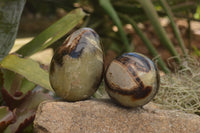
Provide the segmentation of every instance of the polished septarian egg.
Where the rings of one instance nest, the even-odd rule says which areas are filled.
[[[121,105],[127,107],[137,107],[142,106],[149,102],[156,94],[158,92],[160,81],[158,70],[155,64],[147,57],[141,54],[137,53],[126,53],[116,58],[111,62],[107,68],[104,79],[105,79],[106,89],[107,92],[112,99]]]
[[[50,66],[50,72],[49,76],[51,85],[57,95],[58,96],[68,101],[74,101],[83,100],[88,98],[94,94],[100,84],[102,79],[103,69],[103,53],[98,34],[93,30],[89,28],[81,28],[70,35],[64,42],[61,46],[55,53],[52,59]]]

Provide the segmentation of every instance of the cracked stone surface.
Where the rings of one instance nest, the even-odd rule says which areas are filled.
[[[113,103],[107,99],[96,100],[95,99],[75,102],[48,101],[41,103],[37,111],[36,116],[34,123],[34,132],[39,133],[200,133],[200,118],[198,115],[188,114],[178,111],[162,110],[158,108],[152,103],[147,104],[142,108],[137,108],[133,109],[121,107]]]

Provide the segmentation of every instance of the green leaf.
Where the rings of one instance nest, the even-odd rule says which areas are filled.
[[[13,112],[9,111],[8,107],[2,106],[0,108],[0,132],[3,132],[6,127],[13,122],[14,122],[15,116]]]
[[[0,0],[0,43],[0,60],[8,54],[12,47],[14,43],[17,33],[19,23],[23,9],[24,5],[26,1],[24,0]]]
[[[17,90],[19,93],[19,91],[25,94],[26,93],[31,90],[35,87],[35,84],[31,82],[30,82],[26,79],[24,78],[20,75],[8,70],[4,69],[1,70],[3,74],[3,88],[5,88],[9,93],[14,94]]]
[[[40,66],[38,63],[33,60],[29,59],[21,58],[16,55],[7,55],[0,63],[1,67],[17,73],[23,76],[30,81],[38,85],[51,91],[53,91],[50,85],[49,81],[49,77],[48,72],[44,71]]]
[[[23,78],[21,84],[20,91],[24,94],[25,94],[29,91],[33,90],[34,89],[36,85],[33,83],[29,81],[25,78]]]
[[[2,71],[3,77],[3,86],[2,87],[6,89],[6,90],[10,92],[10,91],[12,84],[14,78],[16,74],[11,71],[3,69],[0,71]]]
[[[38,105],[42,102],[46,100],[50,100],[53,98],[48,95],[44,93],[41,91],[36,91],[38,92],[33,92],[24,102],[24,103],[19,106],[16,110],[15,115],[16,113],[16,122],[12,124],[11,124],[6,128],[5,132],[9,132],[10,131],[14,133],[17,132],[22,132],[23,129],[27,127],[33,122]]]
[[[83,19],[86,14],[80,8],[75,10],[74,10],[69,13],[65,16],[52,25],[41,33],[31,41],[22,47],[18,50],[15,52],[17,53],[25,57],[25,56],[29,56],[39,51],[44,49],[62,37],[71,30],[78,24],[79,24],[82,19]]]
[[[4,101],[9,108],[11,110],[12,110],[18,106],[23,103],[23,102],[30,94],[31,90],[33,90],[34,89],[36,85],[33,83],[29,81],[20,75],[11,71],[5,69],[1,69],[1,71],[3,79],[2,82],[3,80],[1,91],[1,95]]]
[[[31,91],[28,92],[24,94],[18,91],[13,94],[9,93],[5,88],[2,88],[1,92],[2,96],[3,99],[6,104],[9,108],[11,110],[13,110],[20,105],[23,104],[23,103],[26,99],[31,93]]]

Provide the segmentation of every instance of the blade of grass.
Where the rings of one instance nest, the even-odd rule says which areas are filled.
[[[118,2],[120,3],[114,3],[113,5],[116,10],[116,11],[126,14],[144,15],[144,10],[139,7],[138,5],[134,4],[130,4],[122,2]]]
[[[185,56],[187,56],[187,51],[185,47],[185,45],[180,34],[180,32],[174,20],[172,11],[171,10],[169,6],[165,0],[159,0],[160,3],[162,7],[166,13],[171,23],[172,27],[173,30],[177,39],[178,43],[179,44],[184,55]]]
[[[182,2],[176,5],[172,5],[171,8],[172,12],[176,12],[174,13],[178,12],[185,11],[185,9],[190,9],[190,10],[196,7],[196,2],[190,1],[184,1],[186,2]]]
[[[164,29],[161,25],[159,21],[159,18],[153,5],[151,0],[138,0],[138,2],[139,2],[146,13],[146,14],[151,22],[153,27],[154,27],[155,31],[160,39],[160,40],[167,49],[168,49],[172,56],[174,56],[176,61],[177,61],[179,64],[181,60],[179,56],[179,55],[176,50],[169,38],[168,38],[166,33]]]
[[[127,15],[119,14],[119,15],[122,19],[123,20],[132,25],[138,35],[139,35],[146,46],[151,54],[155,57],[159,57],[157,58],[158,62],[158,63],[161,68],[165,73],[169,73],[170,71],[167,67],[165,63],[159,55],[157,51],[152,44],[145,34],[143,33],[137,25],[137,23],[129,17]]]
[[[18,50],[15,52],[17,53],[25,57],[25,56],[29,56],[39,51],[44,49],[62,37],[71,30],[78,24],[79,24],[82,19],[83,19],[86,14],[80,8],[72,11],[62,18],[45,30],[37,36],[31,41],[22,47]]]
[[[121,2],[116,2],[118,3],[113,3],[114,8],[118,11],[116,12],[122,12],[120,13],[135,15],[135,14],[139,15],[143,15],[144,18],[144,10],[139,7],[138,4],[133,3],[135,4],[133,4]],[[187,8],[187,10],[190,9],[190,10],[195,8],[196,7],[196,3],[191,1],[185,1],[187,2],[182,2],[176,5],[173,5],[169,8],[171,8],[171,11],[176,13],[186,11]],[[162,14],[164,13],[162,12],[161,12]],[[161,10],[156,10],[159,11]]]
[[[124,52],[128,52],[132,51],[129,44],[127,37],[123,29],[123,28],[122,24],[115,10],[110,2],[110,0],[99,0],[99,2],[101,6],[108,14],[116,25],[118,27],[119,33],[123,42],[125,46]]]

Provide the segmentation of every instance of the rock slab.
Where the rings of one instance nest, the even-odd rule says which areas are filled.
[[[200,133],[200,118],[198,115],[188,114],[182,112],[165,110],[158,109],[156,106],[151,103],[147,104],[142,108],[130,109],[121,107],[116,105],[108,100],[85,100],[87,101],[73,102],[61,102],[49,101],[41,103],[37,111],[36,116],[34,123],[34,132],[39,133]]]

